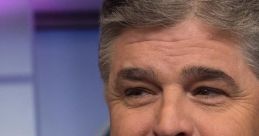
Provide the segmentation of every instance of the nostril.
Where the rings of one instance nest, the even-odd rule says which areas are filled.
[[[179,133],[175,136],[185,136],[187,135],[183,132]]]

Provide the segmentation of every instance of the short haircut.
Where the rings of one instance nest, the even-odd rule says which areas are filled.
[[[161,27],[161,28],[166,27],[174,26],[179,23],[182,22],[190,17],[195,17],[206,24],[215,28],[231,37],[235,37],[236,42],[238,42],[244,54],[246,60],[254,73],[259,77],[259,0],[104,0],[100,20],[100,36],[99,59],[99,66],[101,73],[101,75],[105,83],[108,81],[109,77],[111,60],[110,55],[112,52],[112,45],[114,40],[126,29]]]

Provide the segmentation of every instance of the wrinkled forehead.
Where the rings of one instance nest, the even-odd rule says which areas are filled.
[[[132,29],[128,29],[121,34],[118,38],[115,43],[115,47],[113,53],[112,62],[113,68],[120,68],[124,66],[128,62],[144,65],[151,65],[148,60],[157,61],[153,64],[157,66],[157,62],[159,62],[161,67],[161,60],[158,60],[159,56],[168,62],[170,62],[165,65],[177,63],[180,68],[179,62],[181,65],[185,65],[185,63],[192,63],[196,62],[200,65],[205,65],[213,60],[219,65],[211,64],[212,67],[221,68],[233,75],[233,71],[237,71],[230,68],[224,68],[233,62],[233,67],[239,66],[243,59],[242,51],[238,48],[239,46],[234,43],[226,37],[221,39],[216,36],[212,28],[201,23],[195,20],[189,20],[181,23],[176,26],[165,28],[154,28]],[[181,58],[182,61],[177,61],[180,57],[178,56],[186,56]],[[187,58],[188,55],[193,57]],[[201,60],[205,57],[208,59]],[[223,64],[226,64],[223,69]],[[235,60],[242,60],[239,62]],[[120,69],[112,70],[115,71]],[[178,57],[171,57],[176,56]]]
[[[180,23],[175,26],[161,27],[143,28],[133,29],[129,28],[125,29],[117,39],[124,39],[122,40],[115,40],[115,42],[121,42],[118,44],[127,44],[144,41],[154,41],[158,40],[159,41],[172,42],[196,39],[217,40],[215,41],[233,42],[238,40],[232,35],[228,32],[220,30],[219,30],[200,21],[196,19],[191,19]]]

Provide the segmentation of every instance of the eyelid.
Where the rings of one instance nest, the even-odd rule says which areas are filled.
[[[200,95],[198,94],[194,94],[197,93],[201,90],[197,90],[200,89],[206,89],[210,91],[212,91],[210,92],[218,95],[223,95],[228,97],[230,96],[226,93],[227,92],[222,89],[217,88],[213,87],[205,86],[200,86],[198,87],[193,90],[192,89],[192,94],[196,95]]]
[[[226,91],[220,88],[213,87],[201,86],[197,86],[194,90],[198,88],[204,87],[205,88],[217,89],[217,91],[223,91],[218,94],[217,93],[213,94],[213,91],[211,95],[193,95],[192,89],[190,93],[188,93],[188,97],[189,95],[191,99],[192,100],[197,103],[205,106],[222,106],[223,104],[227,104],[227,100],[230,98],[226,92]]]
[[[160,86],[156,85],[158,84],[153,84],[148,82],[136,81],[122,80],[116,84],[114,89],[119,91],[119,90],[121,91],[126,89],[127,88],[138,88],[142,89],[141,88],[146,90],[149,91],[156,93],[160,92],[161,90]]]
[[[137,87],[132,87],[126,88],[124,92],[129,89],[137,89],[144,92],[148,94],[155,95],[158,93],[156,90],[148,88],[149,87],[136,86]]]
[[[127,88],[123,90],[124,94],[122,98],[121,99],[125,104],[127,106],[131,108],[135,108],[149,104],[154,102],[158,98],[156,92],[146,88],[142,87],[133,87],[131,88]],[[143,91],[141,92],[137,92],[136,91],[137,95],[126,95],[125,92],[130,89],[140,89],[137,91]]]
[[[133,88],[128,88],[123,91],[125,96],[126,96],[126,97],[131,95],[127,94],[130,90],[135,91],[140,91],[151,94],[155,94],[151,92],[153,91],[151,91],[148,89],[141,87],[131,87]]]
[[[185,84],[184,88],[186,91],[190,91],[195,89],[199,87],[208,87],[218,89],[224,91],[225,94],[229,96],[229,97],[234,96],[238,93],[240,93],[240,91],[238,90],[236,90],[236,88],[223,81],[218,80],[214,80],[212,81],[206,81],[196,82],[188,84]]]

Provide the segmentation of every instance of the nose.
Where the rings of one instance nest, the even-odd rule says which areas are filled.
[[[186,108],[186,104],[184,96],[180,90],[176,88],[177,89],[171,89],[167,91],[164,91],[163,94],[161,102],[157,111],[156,122],[154,130],[154,135],[157,136],[194,136],[194,131],[195,129],[193,124],[194,124],[190,116],[191,109]]]

